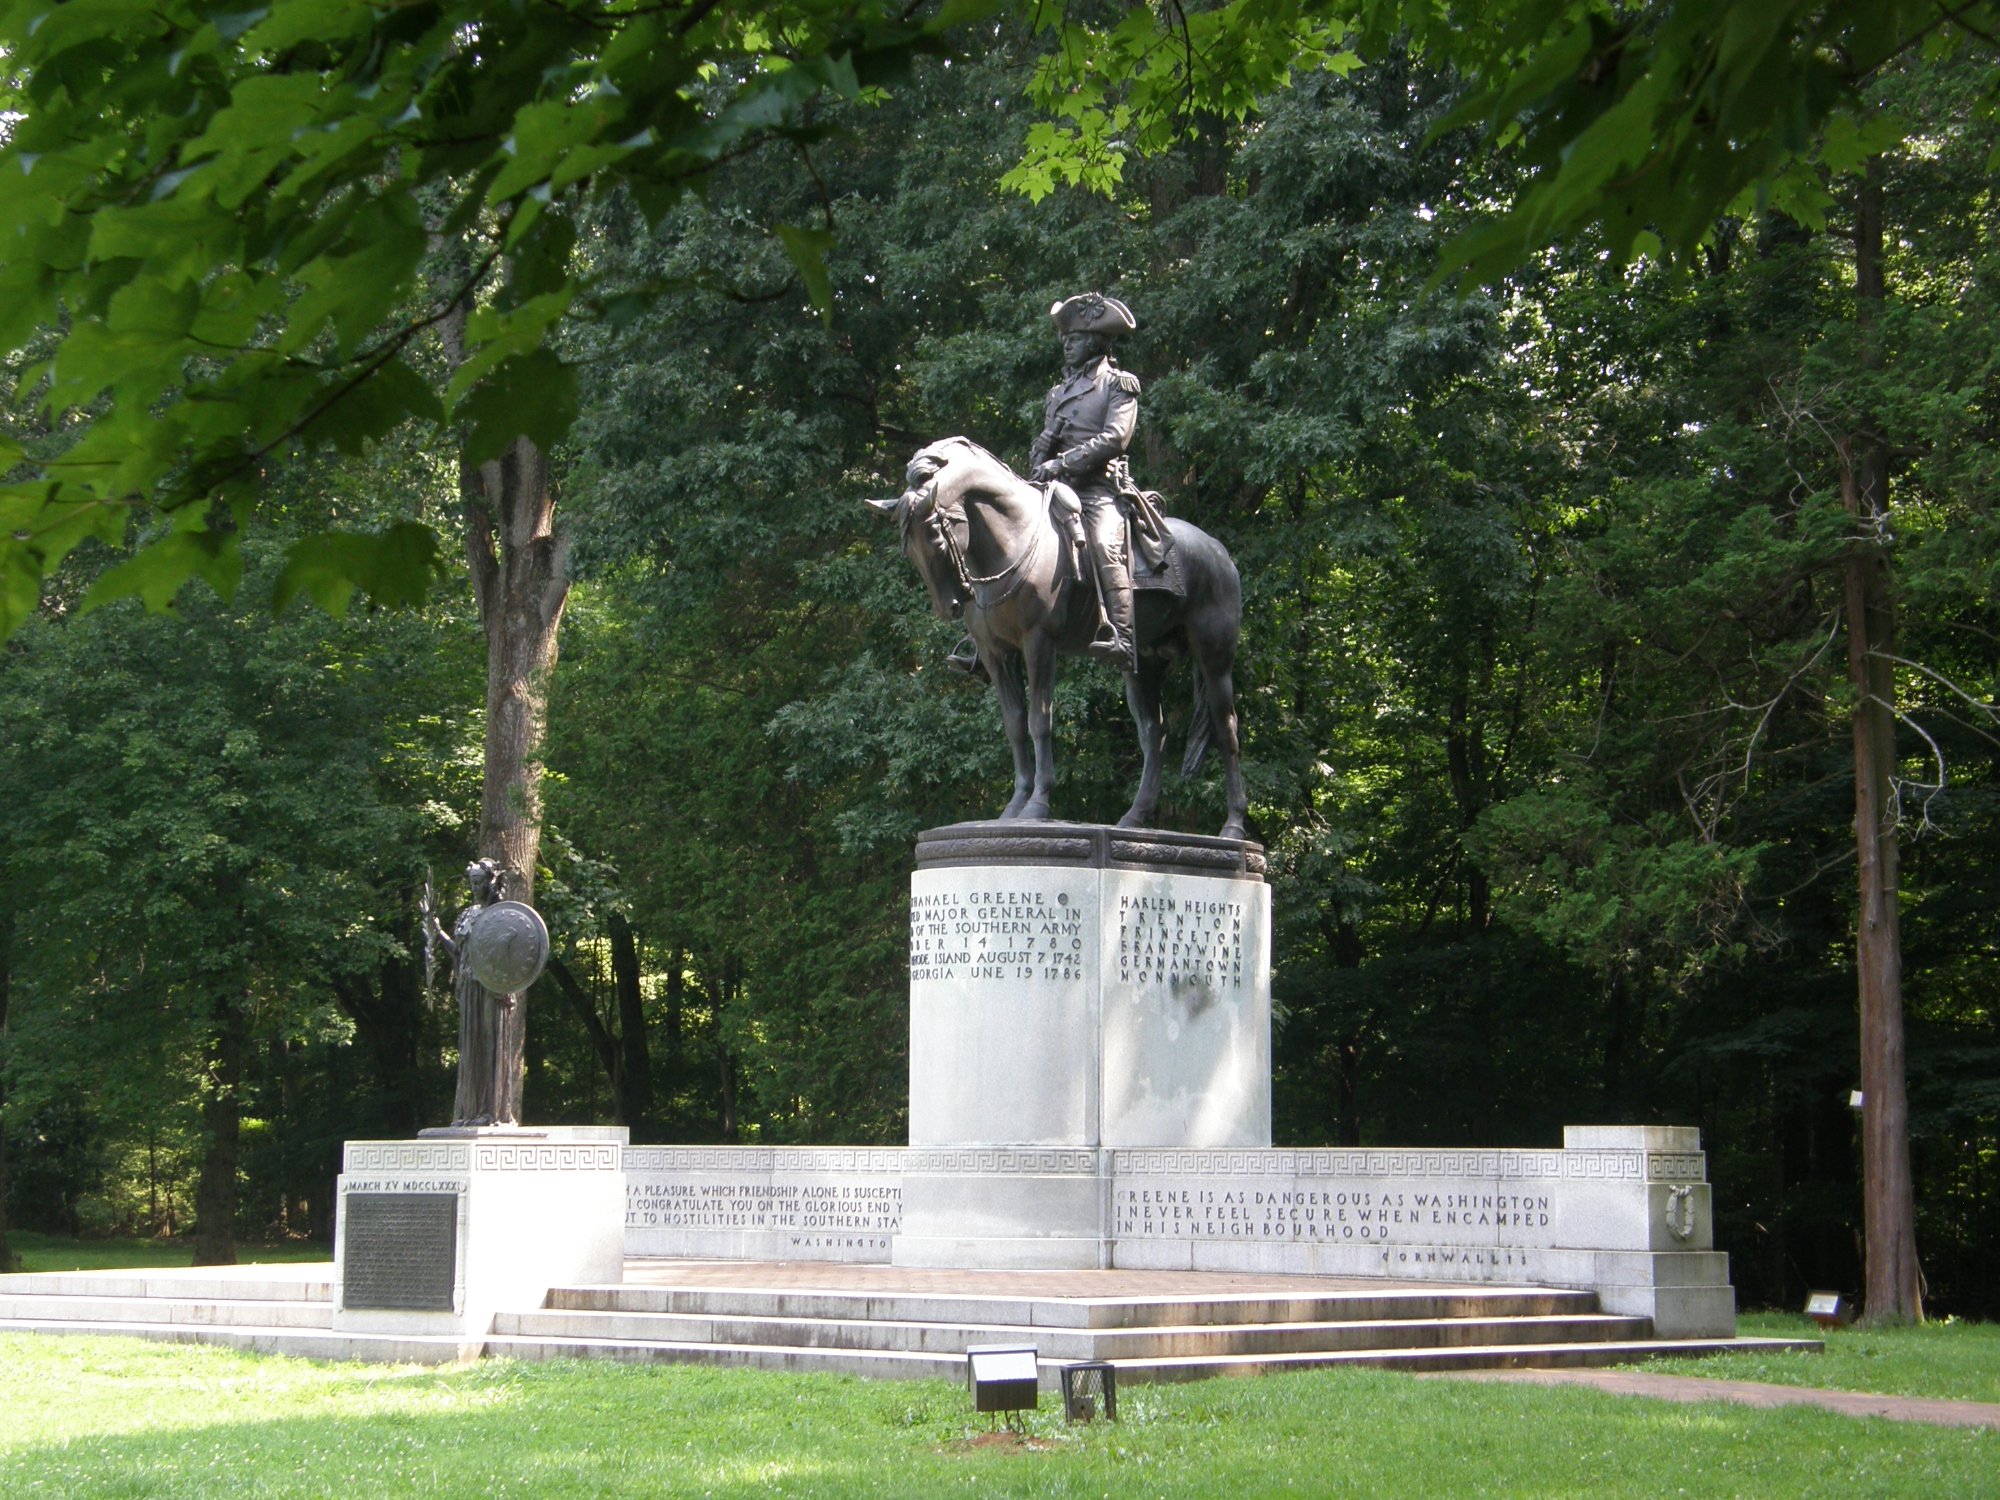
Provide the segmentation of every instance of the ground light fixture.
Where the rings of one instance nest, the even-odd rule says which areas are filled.
[[[967,1384],[977,1413],[1005,1415],[1010,1429],[1016,1425],[1018,1412],[1037,1409],[1039,1398],[1039,1374],[1037,1349],[1031,1345],[991,1345],[967,1347]]]
[[[1116,1372],[1112,1364],[1101,1362],[1079,1362],[1064,1366],[1060,1372],[1065,1418],[1069,1423],[1090,1422],[1101,1416],[1109,1421],[1117,1421]]]
[[[1854,1321],[1854,1312],[1850,1300],[1838,1292],[1814,1291],[1809,1294],[1804,1311],[1823,1331],[1845,1327]]]

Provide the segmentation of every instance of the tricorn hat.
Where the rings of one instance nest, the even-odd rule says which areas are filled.
[[[1090,332],[1112,337],[1136,330],[1136,322],[1130,310],[1121,302],[1097,292],[1086,292],[1052,304],[1050,314],[1060,335],[1075,332]]]

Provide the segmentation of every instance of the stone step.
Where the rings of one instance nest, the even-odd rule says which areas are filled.
[[[969,1345],[1000,1342],[1033,1343],[1045,1359],[1073,1360],[1510,1343],[1548,1343],[1643,1338],[1649,1329],[1646,1319],[1585,1312],[1553,1316],[1268,1322],[1104,1329],[1065,1329],[1034,1325],[824,1317],[710,1317],[702,1315],[553,1309],[498,1315],[494,1334],[535,1338],[578,1338],[676,1344],[730,1344],[960,1355]]]
[[[1617,1365],[1668,1357],[1692,1357],[1722,1353],[1818,1352],[1824,1346],[1817,1340],[1714,1338],[1618,1340],[1596,1343],[1503,1344],[1426,1349],[1392,1349],[1177,1358],[1141,1358],[1117,1363],[1119,1380],[1137,1383],[1231,1376],[1255,1376],[1307,1369],[1348,1366],[1421,1372],[1465,1369],[1546,1368]]]
[[[1589,1291],[1514,1288],[1374,1291],[1298,1296],[1243,1294],[1188,1297],[1028,1297],[839,1290],[624,1285],[555,1288],[546,1301],[550,1309],[729,1317],[824,1318],[1085,1329],[1391,1320],[1481,1317],[1552,1316],[1597,1312],[1597,1296]]]
[[[479,1341],[465,1343],[455,1338],[402,1334],[384,1335],[277,1326],[236,1326],[194,1323],[85,1321],[41,1318],[30,1320],[0,1318],[0,1332],[31,1332],[39,1334],[142,1338],[155,1341],[212,1345],[310,1359],[399,1363],[438,1364],[477,1358],[482,1350]]]
[[[0,1295],[75,1295],[99,1297],[161,1297],[280,1302],[309,1301],[330,1303],[332,1294],[332,1264],[306,1263],[295,1271],[283,1266],[216,1267],[199,1269],[37,1272],[0,1275]]]
[[[940,1378],[963,1384],[965,1377],[964,1355],[883,1350],[652,1341],[569,1336],[495,1335],[485,1341],[486,1356],[533,1360],[584,1358],[640,1363],[688,1363],[737,1368],[847,1374],[871,1378],[906,1379]]]
[[[0,1323],[58,1321],[68,1323],[203,1325],[306,1329],[330,1328],[333,1310],[330,1301],[281,1301],[229,1298],[110,1296],[79,1293],[28,1295],[11,1295],[0,1289]]]

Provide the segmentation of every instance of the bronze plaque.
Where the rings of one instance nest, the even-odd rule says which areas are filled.
[[[381,1309],[450,1312],[454,1310],[459,1194],[451,1192],[354,1192],[341,1198],[345,1222],[345,1254],[342,1293],[342,1309]]]

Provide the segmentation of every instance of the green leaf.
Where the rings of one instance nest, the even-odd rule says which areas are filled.
[[[142,548],[136,555],[102,573],[79,604],[79,613],[88,613],[110,602],[137,595],[151,612],[168,609],[183,586],[197,576],[207,581],[223,600],[232,599],[242,576],[243,562],[238,535],[203,529],[174,532]]]
[[[10,636],[33,612],[39,600],[42,577],[40,558],[25,543],[8,536],[0,536],[0,639]]]
[[[578,394],[575,371],[547,349],[539,348],[506,359],[451,409],[453,418],[466,423],[465,457],[474,464],[498,457],[516,437],[526,436],[546,452],[563,439],[576,417]]]
[[[342,453],[358,456],[371,443],[412,417],[438,421],[443,415],[443,406],[430,384],[398,359],[382,367],[332,404],[306,427],[302,435],[304,441],[329,443]]]
[[[400,522],[379,533],[322,533],[301,539],[289,549],[285,566],[273,587],[272,612],[280,615],[303,592],[330,615],[344,615],[357,589],[372,602],[391,607],[413,607],[422,603],[444,570],[436,535],[430,528],[414,522]]]
[[[446,402],[454,408],[475,385],[506,360],[521,357],[539,348],[546,331],[567,313],[572,295],[567,286],[508,309],[478,309],[467,318],[466,339],[470,354],[454,373],[446,393]]]
[[[802,278],[811,301],[825,319],[830,319],[832,300],[830,281],[826,257],[837,242],[830,232],[782,224],[775,231]]]

